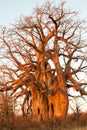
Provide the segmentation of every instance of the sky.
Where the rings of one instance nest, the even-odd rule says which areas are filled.
[[[0,25],[6,26],[9,27],[10,25],[15,23],[16,21],[21,15],[26,16],[30,16],[32,14],[33,10],[38,4],[41,5],[47,0],[0,0]],[[80,15],[81,18],[87,19],[87,0],[64,0],[68,3],[66,3],[67,8],[74,10],[74,11],[78,11]],[[59,0],[48,0],[55,3],[56,4],[57,4],[61,1]]]

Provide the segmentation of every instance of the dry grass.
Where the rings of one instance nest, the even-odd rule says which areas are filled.
[[[77,117],[73,115],[68,115],[68,117],[64,120],[60,121],[58,120],[54,122],[50,121],[46,122],[38,122],[38,123],[34,121],[30,121],[32,120],[28,117],[11,117],[6,119],[0,120],[0,130],[87,130],[87,114],[82,113],[82,114],[79,115],[79,117]]]

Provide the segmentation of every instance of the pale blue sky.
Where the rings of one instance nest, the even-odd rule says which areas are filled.
[[[43,4],[43,2],[47,1],[45,0],[0,0],[0,25],[9,26],[10,24],[15,23],[15,19],[16,21],[20,16],[21,15],[27,16],[31,14],[34,8],[34,6],[35,8],[37,4]],[[80,16],[87,19],[87,0],[64,0],[68,3],[66,4],[68,9],[69,8],[70,8],[74,10],[74,11],[78,11],[80,14]],[[54,1],[54,3],[57,3],[61,0],[48,0],[50,1]]]

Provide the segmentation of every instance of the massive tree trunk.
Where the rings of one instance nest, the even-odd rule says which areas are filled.
[[[66,116],[68,108],[68,97],[66,93],[67,93],[66,87],[65,89],[64,86],[65,87],[63,83],[63,87],[60,88],[58,86],[61,84],[58,84],[57,80],[57,76],[54,80],[52,85],[51,85],[49,90],[44,89],[42,90],[37,90],[35,87],[31,86],[31,89],[29,86],[32,96],[32,113],[33,117],[36,121],[37,118],[38,121],[41,120],[45,121],[49,119],[55,119],[64,118]]]
[[[56,77],[54,82],[50,89],[51,89],[49,95],[48,94],[49,108],[49,118],[52,119],[52,118],[55,119],[64,118],[66,116],[68,108],[68,99],[66,86],[62,81],[62,83],[58,83],[57,78],[58,77]],[[61,82],[61,78],[60,77],[60,82]],[[58,86],[61,85],[61,87]]]
[[[48,112],[50,113],[54,113],[50,115],[53,115],[54,118],[64,118],[66,116],[68,108],[68,101],[67,88],[64,75],[63,76],[63,71],[60,65],[59,58],[59,50],[58,46],[59,47],[57,39],[57,30],[55,31],[54,44],[54,53],[53,60],[55,67],[55,68],[57,75],[55,79],[53,84],[52,85],[55,90],[54,93],[54,95],[50,95],[49,101],[51,109],[52,112]]]
[[[47,95],[44,89],[40,90],[39,91],[39,87],[34,85],[30,85],[32,86],[29,86],[30,92],[31,90],[32,100],[32,107],[31,105],[32,109],[32,118],[35,120],[40,121],[41,120],[46,121],[48,118],[48,102]]]
[[[56,63],[57,76],[56,80],[57,80],[57,83],[55,83],[56,81],[54,81],[54,84],[56,89],[57,89],[55,94],[52,98],[54,99],[52,99],[54,103],[53,102],[54,106],[53,105],[54,109],[54,117],[57,118],[64,118],[66,116],[68,108],[68,100],[67,89],[66,85],[65,78],[63,75],[63,74],[62,70],[58,61],[58,57],[55,57],[54,60],[55,65]],[[57,59],[57,63],[56,61]]]
[[[35,73],[36,79],[37,83],[38,82],[37,86],[33,85],[30,89],[31,89],[32,97],[32,113],[34,118],[36,119],[45,121],[49,119],[64,118],[66,116],[68,108],[68,98],[66,85],[63,74],[61,67],[59,62],[58,55],[57,53],[54,53],[53,61],[55,66],[55,70],[57,74],[57,77],[54,73],[54,75],[52,75],[51,68],[50,64],[46,60],[44,56],[44,54],[38,53],[37,59],[38,63],[38,65]],[[40,49],[41,49],[43,45],[44,44],[40,44],[39,50]]]
[[[57,57],[54,57],[54,61],[56,72],[59,74],[52,76],[51,73],[51,68],[49,64],[50,63],[46,63],[42,62],[39,67],[41,68],[38,68],[42,70],[42,73],[39,74],[40,77],[37,78],[39,78],[38,80],[38,84],[36,85],[32,85],[34,86],[29,87],[32,95],[32,113],[34,118],[38,120],[42,120],[45,121],[49,119],[53,119],[64,118],[66,116],[68,108],[68,100],[67,89],[65,81],[63,76],[63,72],[62,71]]]

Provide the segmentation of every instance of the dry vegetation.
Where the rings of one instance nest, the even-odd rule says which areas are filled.
[[[55,121],[49,121],[45,123],[46,122],[41,122],[41,121],[37,123],[35,121],[31,121],[31,118],[27,116],[25,117],[21,116],[17,117],[16,116],[5,119],[2,119],[0,122],[0,129],[3,130],[86,130],[87,128],[87,113],[81,113],[79,116],[79,118],[75,117],[77,116],[72,115],[68,115],[67,118],[61,121],[62,120],[58,120],[54,122]]]

